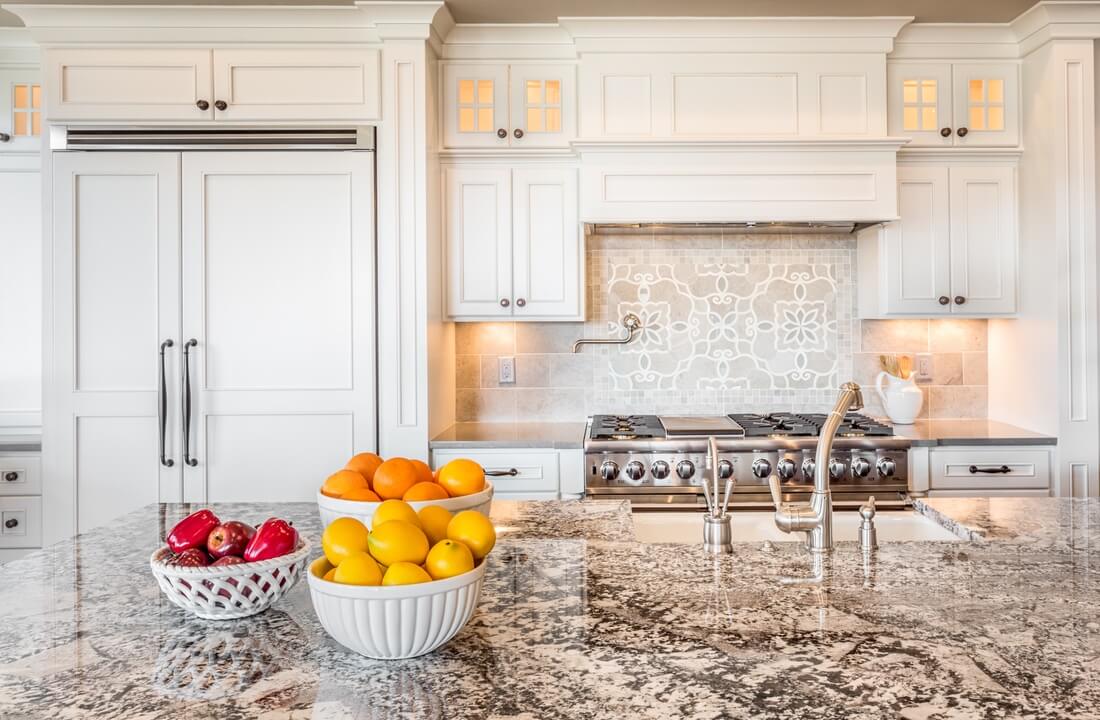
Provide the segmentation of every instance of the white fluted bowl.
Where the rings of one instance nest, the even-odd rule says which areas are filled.
[[[370,529],[373,516],[381,502],[345,500],[331,497],[317,491],[317,501],[322,527],[326,527],[339,517],[351,517],[359,520]],[[443,507],[453,514],[463,510],[471,509],[476,510],[487,516],[490,512],[493,493],[493,485],[487,481],[484,489],[480,492],[464,496],[450,498],[409,502],[413,509],[418,512],[421,508],[431,505]]]
[[[405,659],[429,653],[453,638],[470,620],[477,608],[487,565],[484,560],[470,572],[447,579],[409,585],[389,586],[354,586],[327,581],[307,571],[309,588],[315,611],[323,627],[333,639],[352,651],[377,659]]]

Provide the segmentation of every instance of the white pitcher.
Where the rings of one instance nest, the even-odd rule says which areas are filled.
[[[886,413],[892,422],[896,424],[912,424],[919,414],[923,403],[923,393],[915,383],[913,378],[902,379],[885,372],[880,372],[876,381],[876,389]],[[886,379],[886,389],[882,388],[884,379]]]

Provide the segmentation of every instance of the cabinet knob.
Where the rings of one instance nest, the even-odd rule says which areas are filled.
[[[506,308],[510,306],[510,300],[506,298],[502,298],[500,301],[500,306]]]
[[[516,128],[518,129],[515,129],[513,134],[516,139],[520,139],[524,136],[524,132],[522,129]]]
[[[9,529],[13,529],[19,525],[19,521],[15,518],[11,518],[5,522],[5,527]]]
[[[952,133],[952,129],[948,127],[940,128],[940,135],[945,138],[949,137]]]
[[[200,99],[196,102],[196,106],[202,111],[205,111],[209,109],[210,105],[208,101]]]
[[[8,482],[16,482],[19,478],[19,473],[16,471],[9,471],[4,474],[4,480]]]
[[[217,100],[214,104],[215,108],[219,111],[225,111],[229,105],[225,101],[221,100]]]
[[[958,137],[964,137],[969,133],[968,128],[964,127],[962,127],[957,130]]]
[[[944,305],[948,305],[950,302],[950,298],[947,296],[940,296],[938,299],[939,304]]]
[[[499,128],[496,133],[498,137],[499,138],[503,139],[507,137],[507,130],[503,128]]]
[[[526,300],[523,298],[518,298],[516,301],[516,305],[521,308],[526,306]]]
[[[11,135],[7,133],[0,132],[0,143],[5,143],[11,141]]]
[[[965,297],[960,295],[961,296],[956,296],[954,297],[954,301],[956,305],[961,305],[965,303],[966,302],[966,298]]]

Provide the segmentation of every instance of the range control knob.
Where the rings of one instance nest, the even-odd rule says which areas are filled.
[[[669,477],[671,470],[669,464],[663,460],[659,460],[654,462],[651,468],[651,474],[656,479],[663,479]]]
[[[600,468],[600,475],[603,480],[608,482],[616,479],[619,474],[619,465],[613,461],[608,460],[603,462]]]
[[[831,458],[829,464],[829,475],[831,480],[839,480],[845,475],[845,467],[843,462],[835,458]]]
[[[679,478],[686,480],[691,478],[695,472],[695,466],[690,460],[681,460],[676,466],[676,472]]]
[[[779,477],[784,480],[788,480],[793,479],[798,469],[795,462],[788,458],[783,458],[777,463],[776,472]]]
[[[758,458],[753,461],[751,468],[752,472],[755,477],[763,479],[770,476],[772,468],[771,464],[766,458]]]
[[[886,478],[894,476],[896,471],[896,464],[894,460],[887,457],[883,457],[878,460],[877,465],[877,471],[880,477]]]
[[[871,464],[867,459],[860,457],[856,457],[851,464],[851,473],[853,478],[865,478],[870,474],[871,468]]]
[[[631,461],[625,466],[624,473],[627,478],[633,481],[638,481],[645,475],[645,467],[640,461]]]
[[[720,460],[718,464],[718,475],[720,479],[727,479],[733,476],[734,472],[733,464],[727,460]]]
[[[816,465],[815,460],[811,458],[806,458],[802,464],[802,472],[804,477],[808,480],[814,480]]]

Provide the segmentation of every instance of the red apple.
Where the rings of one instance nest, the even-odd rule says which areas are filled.
[[[198,548],[191,548],[179,554],[169,562],[172,565],[183,567],[204,567],[209,565],[209,560],[204,551]]]
[[[228,521],[215,526],[209,533],[206,543],[206,548],[210,556],[217,559],[229,556],[241,556],[256,532],[254,528],[240,521]]]
[[[242,557],[235,555],[225,555],[215,560],[211,565],[211,567],[216,567],[233,565],[246,563]]]

